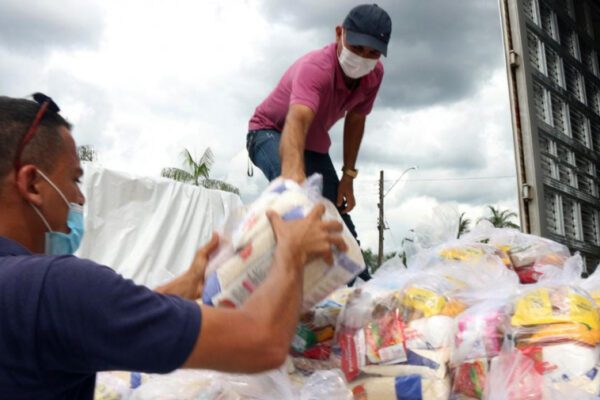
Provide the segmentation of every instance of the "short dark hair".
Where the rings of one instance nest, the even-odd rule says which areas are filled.
[[[4,178],[9,173],[14,170],[14,160],[19,146],[32,123],[41,105],[32,100],[12,98],[0,95],[0,178]],[[21,157],[21,164],[34,164],[47,172],[51,172],[64,149],[64,142],[58,131],[60,127],[65,127],[70,130],[72,125],[56,112],[48,109],[43,116],[32,139],[25,147]]]

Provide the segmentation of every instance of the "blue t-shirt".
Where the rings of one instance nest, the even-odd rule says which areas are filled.
[[[71,256],[34,255],[14,241],[0,237],[0,399],[93,399],[96,371],[113,370],[130,370],[148,372],[165,373],[180,367],[190,354],[200,332],[201,314],[198,304],[175,296],[161,295],[122,277],[107,267]]]

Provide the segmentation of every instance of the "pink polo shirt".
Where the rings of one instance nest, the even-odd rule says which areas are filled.
[[[249,123],[249,130],[272,129],[282,132],[289,106],[293,104],[302,104],[310,108],[316,114],[308,131],[305,149],[321,153],[328,153],[331,143],[329,132],[330,128],[349,111],[355,112],[366,115],[370,113],[384,74],[383,64],[379,61],[374,70],[362,78],[358,87],[351,91],[346,87],[336,51],[336,44],[332,43],[324,48],[308,53],[295,62],[285,73],[274,90],[269,95],[256,109]]]

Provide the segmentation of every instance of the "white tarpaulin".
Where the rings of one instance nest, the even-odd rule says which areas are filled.
[[[93,164],[84,163],[83,167],[85,172],[82,190],[86,197],[85,214],[85,235],[77,255],[111,267],[125,277],[133,279],[136,283],[154,287],[185,271],[189,266],[197,249],[209,240],[211,233],[220,226],[229,213],[242,205],[240,197],[232,193],[207,189],[162,178],[139,177],[106,169]]]

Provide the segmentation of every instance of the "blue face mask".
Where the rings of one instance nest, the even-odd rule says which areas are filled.
[[[75,203],[69,203],[65,196],[58,188],[45,174],[38,170],[40,174],[58,193],[69,207],[66,223],[71,232],[67,233],[53,231],[45,218],[39,210],[32,203],[32,206],[44,222],[48,230],[45,236],[45,253],[49,255],[58,255],[73,254],[79,248],[84,232],[83,206]]]

